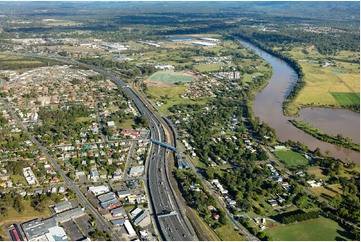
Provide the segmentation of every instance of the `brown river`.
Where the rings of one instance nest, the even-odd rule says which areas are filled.
[[[240,41],[241,44],[254,51],[271,65],[273,69],[273,74],[264,90],[256,94],[253,109],[255,115],[275,129],[278,137],[281,141],[292,140],[304,143],[312,150],[319,148],[324,155],[328,150],[331,156],[344,160],[350,159],[360,164],[360,153],[318,140],[293,126],[288,120],[292,118],[283,116],[282,103],[293,87],[297,80],[297,74],[289,65],[280,59],[269,54],[263,51],[257,47],[247,42]],[[347,110],[324,108],[305,108],[300,111],[300,116],[295,118],[309,123],[323,131],[336,135],[341,134],[346,137],[350,137],[356,143],[360,144],[360,114]]]

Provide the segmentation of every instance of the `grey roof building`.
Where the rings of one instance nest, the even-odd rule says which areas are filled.
[[[131,195],[131,192],[128,190],[120,190],[122,191],[118,191],[117,194],[119,197],[119,198],[123,198]]]
[[[102,208],[107,208],[113,205],[121,203],[118,201],[120,200],[118,200],[114,198],[114,199],[101,203],[100,204]]]
[[[113,216],[126,216],[126,212],[124,208],[125,207],[120,207],[113,209],[110,211]]]
[[[125,218],[120,218],[122,219],[117,219],[109,221],[115,226],[120,226],[124,224],[126,220]]]
[[[82,208],[79,207],[57,214],[53,217],[57,223],[62,223],[82,216],[86,214],[85,213],[82,209]]]
[[[22,224],[21,226],[27,239],[27,240],[32,241],[36,240],[41,237],[45,235],[45,234],[50,232],[43,222],[39,219],[36,219]]]
[[[49,229],[49,228],[56,227],[57,225],[57,224],[56,220],[52,217],[51,218],[45,219],[43,221],[44,225]]]
[[[56,204],[55,203],[54,210],[56,213],[60,213],[67,210],[72,208],[72,206],[70,202],[68,201],[63,201],[65,202],[61,202]]]
[[[101,195],[97,197],[100,202],[102,203],[108,201],[109,201],[115,198],[115,193],[111,192],[107,193],[103,195]]]
[[[136,224],[140,223],[142,220],[148,216],[148,212],[146,211],[144,211],[137,215],[136,217],[131,220]]]

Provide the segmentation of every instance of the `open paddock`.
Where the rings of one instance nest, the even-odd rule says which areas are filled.
[[[191,75],[179,72],[165,71],[158,71],[150,76],[147,80],[155,82],[159,81],[160,82],[169,83],[186,82],[190,82],[194,81],[195,78],[192,76]]]
[[[266,229],[265,231],[273,240],[280,241],[325,241],[346,240],[350,240],[350,234],[337,224],[338,223],[330,219],[324,218],[315,219],[301,222],[298,222],[286,225],[278,224],[274,227]]]

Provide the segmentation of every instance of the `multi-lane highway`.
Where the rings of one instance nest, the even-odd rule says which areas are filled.
[[[165,148],[158,145],[152,144],[150,153],[150,157],[148,157],[146,166],[147,178],[146,186],[148,191],[151,208],[158,230],[163,240],[184,241],[197,240],[195,233],[181,210],[172,188],[167,172],[166,157],[167,152]],[[119,86],[123,88],[124,92],[130,97],[141,114],[149,120],[152,138],[164,142],[166,139],[164,130],[159,119],[143,102],[128,85],[117,77],[110,73],[97,67],[74,61],[56,58],[40,56],[33,54],[24,54],[3,52],[3,54],[9,54],[22,55],[53,60],[68,64],[72,64],[82,66],[93,70],[106,76]],[[89,202],[74,183],[66,176],[64,172],[52,157],[47,153],[46,149],[34,138],[33,142],[37,144],[51,160],[53,165],[60,173],[65,181],[74,191],[83,204],[90,210],[99,221],[99,225],[105,229],[112,236],[113,240],[119,240],[115,234],[111,230],[102,216],[96,212]]]
[[[146,170],[147,174],[147,185],[151,203],[152,211],[160,234],[163,240],[189,241],[197,239],[192,227],[187,226],[186,218],[182,213],[177,200],[173,192],[168,175],[167,170],[166,156],[167,152],[165,148],[161,146],[152,144],[150,152],[150,157],[148,157]],[[157,116],[152,113],[142,101],[129,87],[125,86],[124,90],[134,102],[141,114],[145,115],[149,119],[152,138],[161,141],[166,141],[165,133],[160,121]]]

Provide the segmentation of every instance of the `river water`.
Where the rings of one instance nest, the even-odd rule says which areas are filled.
[[[360,156],[359,152],[354,151],[340,147],[335,145],[320,141],[293,126],[288,120],[293,118],[287,117],[283,115],[282,103],[292,89],[297,81],[297,74],[289,65],[282,60],[267,53],[255,46],[247,42],[240,41],[241,44],[248,48],[253,50],[273,67],[273,74],[264,90],[256,94],[253,109],[255,115],[275,129],[276,134],[281,141],[292,140],[304,143],[312,150],[319,148],[324,155],[328,150],[331,156],[342,160],[351,159],[360,165]],[[334,134],[341,134],[346,137],[350,137],[355,142],[360,143],[360,114],[351,111],[338,109],[320,108],[305,108],[300,111],[300,115],[297,119],[307,122],[324,131]]]

